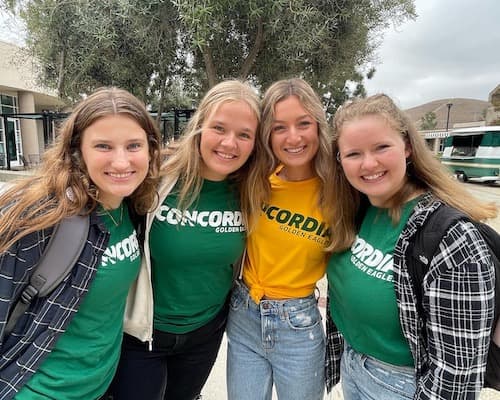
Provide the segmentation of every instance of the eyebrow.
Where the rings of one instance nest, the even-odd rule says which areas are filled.
[[[314,117],[309,114],[304,114],[300,116],[294,119],[297,120],[301,120],[307,118],[313,119],[314,121]],[[280,123],[285,122],[285,120],[273,119],[273,123]]]

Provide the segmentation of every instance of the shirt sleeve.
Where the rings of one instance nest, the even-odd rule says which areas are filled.
[[[461,399],[476,399],[482,387],[494,310],[494,268],[487,246],[479,233],[472,223],[461,221],[450,228],[439,244],[439,248],[432,260],[428,274],[424,280],[424,291],[423,306],[426,312],[426,320],[425,333],[427,337],[428,367],[418,382],[415,399],[444,399],[448,400]]]
[[[339,381],[340,377],[340,363],[344,345],[343,337],[335,325],[330,315],[330,309],[329,304],[330,300],[328,295],[327,299],[326,314],[326,341],[325,364],[325,381],[326,387],[328,394],[332,389]]]

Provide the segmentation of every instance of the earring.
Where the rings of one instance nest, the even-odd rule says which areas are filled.
[[[338,151],[336,155],[336,159],[340,164],[341,160],[340,158],[340,154]]]

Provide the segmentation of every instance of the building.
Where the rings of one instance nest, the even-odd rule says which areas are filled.
[[[36,64],[34,60],[26,55],[23,49],[15,45],[0,40],[0,168],[8,165],[12,168],[23,167],[30,163],[36,163],[43,151],[47,143],[47,137],[44,137],[44,123],[47,124],[47,120],[43,116],[44,112],[57,110],[64,106],[63,102],[59,100],[54,92],[37,84],[36,77]]]
[[[437,100],[411,108],[405,111],[421,134],[425,139],[430,148],[436,153],[441,153],[444,140],[448,135],[448,131],[452,129],[470,127],[484,126],[488,108],[490,105],[489,101],[461,98],[450,98]],[[431,129],[421,129],[422,121],[425,115],[430,113],[434,114],[435,120],[435,126]]]

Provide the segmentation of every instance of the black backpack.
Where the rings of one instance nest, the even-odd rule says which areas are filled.
[[[438,249],[438,245],[450,226],[461,220],[466,220],[472,222],[480,233],[488,246],[495,270],[495,304],[494,319],[490,340],[485,377],[484,387],[500,390],[500,323],[499,319],[500,305],[500,235],[491,227],[483,223],[472,221],[462,212],[451,207],[443,204],[432,213],[416,234],[414,241],[407,247],[406,255],[408,272],[412,281],[417,299],[417,309],[420,315],[424,315],[422,303],[423,293],[422,283],[432,257]]]

